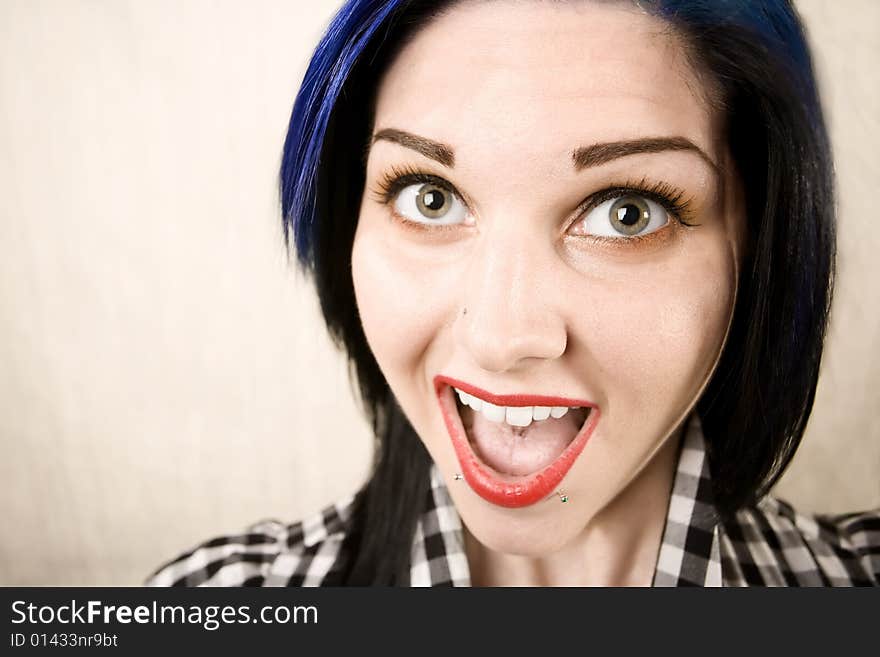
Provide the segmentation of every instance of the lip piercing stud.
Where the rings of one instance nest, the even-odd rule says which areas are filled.
[[[569,499],[567,495],[557,490],[556,495],[559,496],[560,500],[562,503],[566,503]]]
[[[462,475],[458,473],[455,473],[454,475],[454,479],[457,480],[462,480]]]

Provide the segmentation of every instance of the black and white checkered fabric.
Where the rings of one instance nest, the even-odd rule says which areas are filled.
[[[682,445],[653,582],[657,586],[880,586],[880,510],[836,516],[808,516],[797,513],[787,504],[770,496],[726,522],[719,522],[712,504],[711,485],[700,423],[695,416],[689,423]],[[353,496],[293,525],[270,520],[254,524],[244,534],[220,537],[204,543],[160,568],[146,583],[153,586],[323,586],[339,584],[338,577],[345,556],[342,547],[353,502]],[[431,471],[431,487],[413,539],[410,575],[410,586],[470,586],[470,574],[463,546],[461,521],[436,466]]]

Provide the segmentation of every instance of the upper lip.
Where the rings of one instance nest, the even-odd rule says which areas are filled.
[[[599,420],[600,408],[590,401],[565,397],[517,394],[507,395],[496,395],[464,382],[447,376],[436,375],[433,382],[443,421],[450,437],[454,451],[464,477],[476,494],[491,503],[502,507],[519,508],[534,504],[548,498],[557,488],[585,447]],[[458,412],[452,387],[500,406],[560,406],[591,407],[586,412],[586,419],[572,441],[552,463],[529,475],[504,475],[482,461],[471,445],[469,435]]]
[[[588,400],[548,395],[514,394],[499,395],[492,393],[466,382],[443,375],[438,375],[434,380],[439,383],[444,383],[495,405],[512,407],[523,406],[557,406],[580,407],[596,407],[596,404]]]

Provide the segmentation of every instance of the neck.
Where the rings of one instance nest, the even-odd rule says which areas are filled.
[[[485,547],[464,527],[465,548],[473,586],[651,586],[669,505],[681,434],[669,440],[638,475],[618,496],[591,519],[575,538],[558,551],[541,557],[529,557],[498,552]]]

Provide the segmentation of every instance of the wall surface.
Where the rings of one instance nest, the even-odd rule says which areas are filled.
[[[309,54],[337,4],[333,1],[178,2],[174,1],[0,0],[0,446],[0,518],[0,585],[137,584],[165,559],[212,535],[236,531],[265,516],[293,520],[355,490],[367,473],[372,438],[355,405],[343,362],[324,334],[313,292],[287,262],[282,243],[274,182],[290,107]],[[804,445],[777,492],[807,511],[838,511],[880,506],[880,296],[874,283],[880,275],[880,231],[875,227],[880,138],[880,3],[870,0],[800,0],[813,43],[830,122],[840,184],[839,279],[831,329],[814,413]]]

